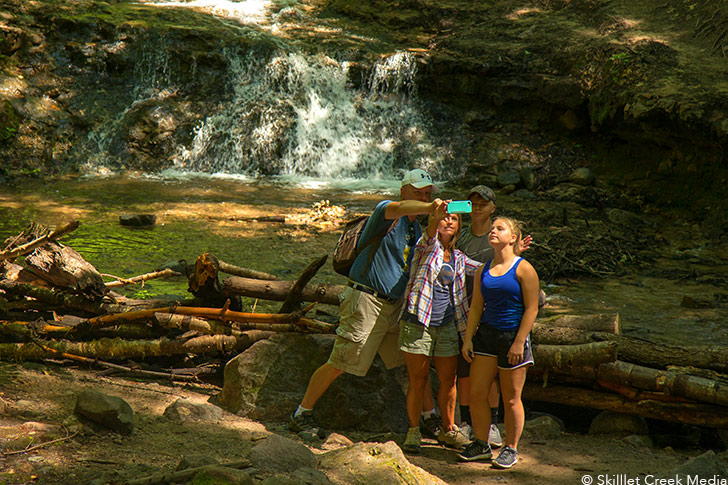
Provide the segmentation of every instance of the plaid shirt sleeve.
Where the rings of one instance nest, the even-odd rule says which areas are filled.
[[[413,266],[407,290],[407,310],[417,316],[418,321],[428,326],[430,321],[432,306],[434,276],[442,263],[443,251],[440,243],[436,236],[431,238],[425,232],[417,243],[413,260]]]

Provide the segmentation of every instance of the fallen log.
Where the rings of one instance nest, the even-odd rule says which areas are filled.
[[[701,377],[676,373],[678,372],[667,371],[665,377],[665,390],[669,395],[686,397],[690,399],[719,405],[728,406],[728,384]]]
[[[637,338],[600,332],[593,332],[590,337],[592,341],[615,341],[618,345],[618,353],[621,360],[648,367],[663,369],[676,364],[714,370],[723,373],[728,372],[728,346],[678,346],[661,344]]]
[[[237,295],[268,300],[279,301],[284,301],[295,283],[291,281],[264,281],[248,278],[230,276],[223,279],[222,286],[223,293],[230,295]],[[315,302],[339,306],[339,295],[344,291],[346,287],[342,285],[332,285],[322,284],[312,285],[308,284],[301,292],[300,299],[307,302]]]
[[[233,275],[243,277],[264,280],[280,280],[277,276],[260,271],[233,265],[225,262],[218,259],[219,265],[219,271]]]
[[[615,334],[621,334],[621,328],[620,317],[618,313],[615,314],[584,314],[580,315],[570,314],[565,314],[536,319],[538,325],[549,327],[565,327],[587,331],[598,332],[603,332]]]
[[[589,343],[593,341],[593,332],[576,328],[552,326],[543,324],[538,320],[534,325],[532,331],[533,341],[534,345],[577,345]]]
[[[298,303],[300,299],[301,293],[308,283],[323,265],[326,261],[329,255],[323,255],[323,256],[309,264],[298,279],[292,286],[284,302],[280,308],[278,313],[287,313],[293,311],[298,307]]]
[[[235,323],[235,328],[214,320],[206,320],[185,315],[177,315],[166,313],[155,313],[154,317],[159,324],[165,328],[172,328],[187,331],[195,331],[199,333],[211,335],[217,334],[232,335],[238,335],[247,330],[260,330],[278,332],[305,332],[300,326],[290,323]],[[319,329],[319,333],[334,333],[335,329],[332,325],[330,328],[323,328]]]
[[[61,227],[45,235],[35,238],[35,239],[20,246],[13,248],[14,244],[11,242],[9,245],[10,247],[0,252],[0,261],[15,258],[29,253],[41,246],[49,242],[57,240],[78,228],[81,222],[77,221],[72,221],[72,222]],[[31,230],[36,230],[39,228],[31,224]],[[46,231],[42,228],[40,228],[42,232]]]
[[[652,400],[643,400],[632,402],[619,395],[574,387],[560,386],[544,386],[527,382],[524,388],[523,397],[524,401],[534,401],[545,402],[612,411],[668,421],[712,428],[728,429],[728,408],[709,404],[660,402]]]
[[[0,280],[0,288],[9,294],[15,296],[27,296],[38,300],[50,305],[74,309],[94,314],[102,314],[108,311],[108,302],[91,301],[86,297],[42,287],[5,280]]]
[[[245,323],[277,323],[294,324],[302,328],[329,333],[334,328],[330,324],[301,316],[295,313],[279,314],[251,313],[236,312],[224,309],[175,306],[107,315],[96,317],[86,320],[73,328],[78,329],[85,327],[103,327],[115,325],[119,323],[149,319],[153,318],[155,313],[165,313],[194,316],[218,320]]]
[[[64,352],[59,351],[40,343],[37,343],[41,348],[52,355],[92,365],[97,365],[105,368],[123,372],[129,374],[140,375],[157,379],[164,378],[169,380],[192,381],[198,380],[197,375],[183,374],[168,372],[153,371],[115,364],[85,357],[79,356]]]
[[[190,353],[199,354],[241,352],[247,349],[255,342],[269,337],[274,333],[251,330],[237,336],[217,335],[195,337],[185,341],[163,338],[155,340],[143,340],[101,339],[87,342],[57,341],[42,341],[43,345],[57,352],[62,352],[78,356],[106,360],[135,359],[140,358],[179,355]],[[0,360],[9,361],[42,360],[48,356],[48,351],[34,343],[0,343]]]
[[[534,345],[533,350],[536,366],[551,367],[594,366],[608,362],[615,362],[617,355],[617,344],[613,342],[600,342],[578,345]]]
[[[120,287],[133,284],[142,283],[152,279],[169,277],[174,276],[183,276],[182,274],[168,268],[163,270],[145,274],[126,279],[112,275],[106,274],[101,274],[104,276],[115,278],[115,281],[105,283],[106,288]]]

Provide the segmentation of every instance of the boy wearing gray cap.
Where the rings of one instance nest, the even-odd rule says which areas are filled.
[[[481,262],[481,263],[492,259],[494,252],[487,239],[491,228],[491,217],[496,208],[496,195],[492,189],[484,185],[477,185],[470,190],[468,198],[472,203],[471,226],[463,228],[462,233],[457,243],[457,248],[471,258]],[[472,435],[470,411],[470,380],[469,375],[470,365],[461,355],[459,358],[457,375],[458,381],[461,424],[460,428],[462,432]],[[489,393],[488,400],[491,410],[491,426],[489,436],[489,443],[494,447],[501,447],[503,442],[497,424],[499,401],[500,396],[497,382],[494,381]],[[466,274],[466,285],[468,298],[472,298],[473,282],[473,277]]]

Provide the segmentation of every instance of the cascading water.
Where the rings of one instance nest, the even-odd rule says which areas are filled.
[[[413,56],[401,52],[386,58],[375,66],[366,85],[360,89],[355,89],[350,81],[350,63],[337,61],[325,56],[308,56],[298,53],[281,53],[264,63],[251,57],[230,59],[234,80],[235,98],[225,109],[207,119],[198,126],[193,143],[181,151],[175,162],[179,168],[197,171],[251,174],[298,174],[319,178],[377,178],[388,175],[394,170],[414,165],[434,168],[439,162],[434,156],[426,118],[419,110],[414,99],[416,65]]]
[[[324,53],[308,54],[298,45],[286,44],[277,34],[276,20],[298,15],[294,7],[286,6],[273,14],[272,1],[230,2],[226,0],[197,0],[190,2],[159,0],[145,3],[161,8],[194,8],[223,18],[235,37],[200,58],[202,63],[198,65],[199,50],[179,48],[179,38],[170,38],[150,32],[137,37],[134,44],[123,47],[134,59],[133,89],[116,90],[116,107],[99,115],[107,119],[91,130],[83,155],[87,172],[100,172],[131,167],[151,172],[168,169],[190,173],[223,174],[250,176],[289,176],[319,180],[393,180],[410,167],[423,167],[435,174],[453,158],[453,142],[441,127],[433,128],[434,120],[416,96],[417,59],[410,53],[398,52],[382,57],[369,67],[364,63],[335,59]],[[207,89],[210,96],[198,91]]]

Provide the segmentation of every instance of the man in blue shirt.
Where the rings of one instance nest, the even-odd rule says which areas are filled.
[[[340,321],[335,342],[329,360],[317,369],[311,377],[303,400],[289,421],[289,429],[296,432],[309,431],[324,438],[325,432],[315,424],[312,407],[337,378],[345,372],[359,376],[365,376],[378,351],[388,369],[404,364],[404,358],[398,347],[399,324],[398,320],[409,275],[409,269],[415,245],[423,231],[416,219],[417,215],[433,213],[443,202],[439,199],[431,200],[432,192],[437,190],[429,174],[419,168],[407,173],[402,180],[399,201],[386,200],[379,203],[370,217],[362,234],[359,245],[363,244],[390,226],[397,223],[379,242],[375,242],[357,257],[350,271],[348,287],[343,294],[340,304]]]

